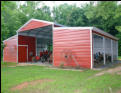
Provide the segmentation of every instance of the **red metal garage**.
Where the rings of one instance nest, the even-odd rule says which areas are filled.
[[[5,47],[3,53],[4,54],[3,59],[4,62],[14,62],[18,63],[27,62],[31,62],[32,60],[32,56],[29,54],[31,54],[34,56],[40,56],[40,51],[46,49],[48,43],[52,45],[53,45],[53,65],[55,66],[59,66],[62,64],[64,64],[66,66],[74,66],[72,67],[78,66],[86,68],[93,68],[95,65],[95,57],[96,53],[102,54],[103,58],[102,62],[104,65],[107,64],[107,57],[111,57],[111,61],[116,60],[118,55],[118,42],[117,44],[118,39],[115,37],[95,27],[64,27],[63,25],[55,24],[51,22],[40,20],[35,19],[31,19],[26,23],[18,30],[17,31],[17,35],[14,36],[9,38],[8,39],[3,41],[5,45]],[[112,46],[110,48],[106,47],[108,46]],[[108,45],[107,42],[110,42]]]
[[[96,63],[95,60],[98,61],[95,58],[95,54],[96,54],[100,53],[98,54],[102,55],[102,60],[100,60],[98,64],[104,65],[108,64],[108,60],[105,59],[108,57],[112,58],[111,59],[110,62],[114,62],[112,61],[117,60],[118,54],[118,39],[115,37],[95,27],[58,27],[60,28],[55,28],[53,34],[53,50],[54,56],[53,54],[54,62],[54,66],[59,66],[60,64],[64,64],[66,66],[74,66],[72,67],[78,66],[86,68],[94,68]],[[96,38],[95,40],[95,34],[100,37],[102,38],[100,39]],[[106,43],[107,38],[112,43],[108,44],[108,40]],[[109,47],[110,45],[110,49],[109,51]],[[107,48],[105,47],[108,46]],[[100,59],[100,56],[99,57]]]

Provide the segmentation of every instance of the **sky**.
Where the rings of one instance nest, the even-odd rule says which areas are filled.
[[[45,4],[51,7],[53,7],[55,4],[57,6],[61,4],[67,3],[71,5],[72,4],[76,4],[78,6],[82,5],[86,3],[89,3],[91,1],[43,1]]]
[[[46,5],[50,7],[51,11],[53,7],[54,6],[58,6],[58,5],[66,3],[70,5],[75,4],[79,7],[84,4],[91,2],[89,1],[40,1],[42,2]],[[23,4],[24,4],[25,1],[20,1],[22,5]],[[118,4],[121,4],[121,1],[118,1]],[[43,3],[40,3],[41,5],[38,6],[41,7],[42,4]],[[94,1],[96,5],[96,2],[98,2],[98,1]]]
[[[66,3],[71,4],[76,4],[78,6],[82,5],[86,3],[89,3],[91,1],[41,1],[43,2],[47,5],[51,7],[54,7],[52,6],[57,5],[58,7],[58,5]],[[121,4],[121,1],[118,1],[119,4]],[[95,1],[93,2],[97,2],[99,1]],[[54,3],[55,3],[55,4],[54,5]]]
[[[89,3],[91,1],[42,1],[45,5],[49,6],[51,10],[53,7],[54,6],[58,6],[58,5],[66,3],[70,5],[75,4],[78,6],[82,5],[86,3]],[[25,1],[20,1],[22,5],[23,4],[24,4]],[[41,4],[42,4],[42,3],[41,2]],[[41,6],[41,5],[40,4],[40,6]]]

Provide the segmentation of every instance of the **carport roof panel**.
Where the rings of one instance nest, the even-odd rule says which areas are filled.
[[[19,32],[23,32],[24,31],[33,29],[42,27],[50,25],[54,24],[52,23],[54,22],[50,22],[36,19],[32,19],[30,20],[24,24],[21,28],[16,31]]]

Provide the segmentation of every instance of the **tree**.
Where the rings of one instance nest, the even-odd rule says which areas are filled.
[[[119,38],[119,55],[121,55],[121,4],[119,4],[118,6],[117,1],[98,1],[96,5],[94,1],[92,1],[88,4],[84,4],[83,6],[79,5],[82,7],[78,7],[75,5],[62,4],[58,6],[54,6],[52,11],[51,11],[49,6],[47,6],[43,3],[39,1],[25,1],[25,2],[22,6],[19,1],[2,1],[1,4],[1,44],[2,46],[2,41],[6,39],[11,36],[15,35],[16,34],[16,30],[20,28],[23,24],[32,18],[36,18],[42,20],[52,21],[68,26],[94,26],[104,30],[104,31],[109,33]],[[40,8],[39,5],[39,4],[42,4]]]
[[[52,21],[51,12],[49,7],[45,5],[44,5],[40,8],[38,7],[38,4],[42,2],[38,1],[40,2],[36,1],[26,1],[25,4],[21,5],[20,2],[10,1],[2,1],[1,4],[1,28],[2,26],[1,33],[1,51],[3,50],[3,43],[2,41],[16,34],[16,32],[23,24],[32,18],[36,18],[41,20],[45,20]],[[3,52],[1,52],[1,55],[2,55]]]
[[[85,15],[88,19],[90,24],[93,26],[99,27],[100,28],[104,30],[104,31],[109,33],[113,35],[118,37],[119,39],[119,55],[121,55],[121,5],[118,5],[116,1],[108,2],[110,1],[101,1],[99,2],[98,2],[96,6],[94,6],[94,2],[91,3],[84,7],[85,9]]]
[[[36,18],[41,20],[45,20],[52,21],[50,8],[47,6],[43,4],[41,8],[38,7],[41,2],[39,1],[26,1],[24,5],[20,5],[20,10],[19,11],[22,15],[21,17],[19,14],[20,18],[23,17],[23,21],[25,24],[24,20],[25,21],[24,19],[29,20],[32,18]]]

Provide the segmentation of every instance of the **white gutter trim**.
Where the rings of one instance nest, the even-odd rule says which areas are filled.
[[[18,31],[17,33],[17,65],[18,63]]]
[[[90,28],[90,43],[91,55],[91,69],[93,69],[93,54],[92,51],[93,53],[92,48],[92,29],[94,28]]]
[[[53,35],[54,27],[54,23],[52,26],[52,64],[54,67],[54,33]]]
[[[54,27],[54,30],[58,29],[56,30],[61,29],[92,29],[94,27]]]

